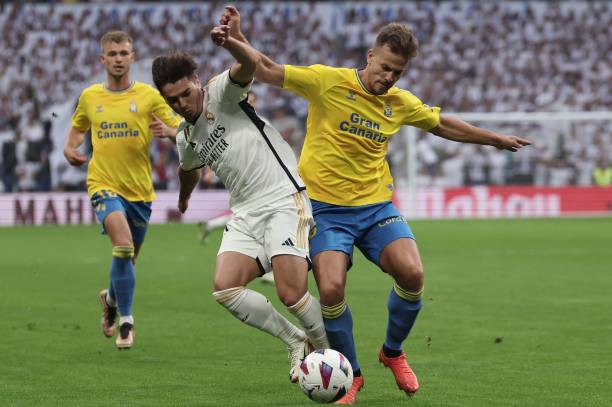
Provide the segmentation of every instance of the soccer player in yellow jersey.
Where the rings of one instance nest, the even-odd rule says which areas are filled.
[[[89,159],[77,150],[84,141],[84,132],[91,130],[93,153],[88,165],[87,189],[97,216],[113,246],[109,288],[101,291],[99,297],[103,313],[101,324],[104,336],[113,337],[116,331],[117,309],[119,313],[119,334],[116,339],[116,347],[121,348],[131,348],[134,337],[133,328],[132,305],[135,283],[134,263],[144,240],[151,211],[151,203],[155,197],[152,180],[149,148],[153,137],[168,138],[174,141],[176,128],[180,122],[158,92],[152,86],[130,80],[130,67],[134,60],[133,40],[126,32],[112,31],[103,35],[101,42],[102,53],[100,59],[107,72],[107,83],[93,84],[81,93],[64,148],[64,154],[70,165],[79,166],[85,164]]]
[[[307,99],[309,103],[306,137],[299,163],[299,171],[312,201],[316,232],[310,242],[310,251],[319,292],[323,316],[330,345],[347,356],[354,370],[354,382],[351,389],[337,404],[353,404],[364,380],[357,360],[352,330],[352,316],[344,295],[347,274],[352,262],[353,247],[357,246],[367,257],[395,280],[387,299],[388,319],[386,338],[379,352],[379,361],[393,372],[398,387],[410,395],[420,388],[415,374],[407,363],[402,344],[409,334],[420,309],[423,290],[423,268],[415,238],[406,220],[391,203],[393,180],[385,158],[389,139],[404,125],[414,126],[452,141],[489,145],[514,152],[531,142],[515,136],[500,134],[473,126],[459,119],[440,114],[440,108],[427,106],[411,93],[394,86],[406,69],[409,61],[417,54],[418,42],[409,29],[398,23],[391,23],[381,29],[372,48],[368,50],[366,67],[362,69],[338,68],[320,65],[305,67],[278,64],[262,54],[255,77],[263,82],[289,90]],[[230,25],[232,37],[247,42],[240,30],[240,16],[235,8],[227,6],[220,23]]]

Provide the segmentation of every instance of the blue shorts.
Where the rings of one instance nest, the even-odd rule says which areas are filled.
[[[381,203],[354,207],[333,205],[317,201],[311,199],[316,227],[310,239],[310,253],[312,258],[320,252],[330,250],[341,251],[347,254],[352,266],[353,247],[357,246],[364,255],[371,261],[380,266],[380,254],[388,244],[400,238],[407,238],[416,239],[406,220],[390,201]]]
[[[105,190],[101,190],[93,194],[90,200],[95,211],[97,218],[104,228],[104,219],[111,213],[117,211],[123,212],[128,222],[132,236],[132,239],[135,244],[141,244],[144,240],[148,225],[151,213],[151,202],[146,202],[142,201],[134,202],[128,201],[114,192]],[[107,233],[104,229],[103,233]]]

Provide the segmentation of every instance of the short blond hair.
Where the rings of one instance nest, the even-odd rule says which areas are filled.
[[[408,60],[414,58],[418,52],[419,44],[417,39],[409,28],[403,24],[395,22],[387,24],[383,27],[377,36],[375,44],[378,48],[387,45],[393,53],[401,55]]]
[[[127,33],[123,31],[108,31],[101,37],[100,42],[101,51],[103,51],[105,44],[112,42],[119,44],[126,42],[133,46],[133,40],[131,36]]]

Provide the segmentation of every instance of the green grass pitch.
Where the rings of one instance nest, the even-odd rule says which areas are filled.
[[[408,357],[422,384],[419,393],[410,399],[397,390],[390,373],[377,363],[377,352],[383,340],[386,321],[385,303],[391,280],[358,254],[350,272],[347,297],[353,312],[357,347],[366,384],[357,401],[364,406],[505,406],[564,407],[612,405],[612,218],[591,219],[432,221],[413,222],[426,270],[425,306],[406,345]],[[213,234],[207,247],[198,244],[195,225],[151,226],[137,268],[137,289],[135,301],[136,341],[133,350],[119,351],[100,333],[97,294],[107,283],[111,245],[96,227],[0,228],[0,406],[275,406],[314,405],[288,379],[288,362],[283,343],[242,324],[214,302],[210,293],[214,260],[221,233]],[[273,287],[255,280],[250,287],[265,293],[278,306]]]

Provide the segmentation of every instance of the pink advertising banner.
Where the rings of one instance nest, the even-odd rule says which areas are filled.
[[[612,187],[519,187],[515,186],[501,187],[480,186],[467,188],[421,188],[413,194],[406,190],[398,189],[395,195],[395,202],[402,213],[411,219],[460,218],[491,218],[580,216],[603,216],[612,215]],[[97,222],[87,195],[83,193],[54,193],[30,193],[0,194],[0,226],[40,225],[53,224],[91,224]],[[226,191],[197,191],[193,193],[187,214],[180,214],[176,208],[178,193],[174,192],[159,192],[157,200],[153,204],[151,223],[181,222],[194,223],[228,213],[229,209],[229,197]]]

